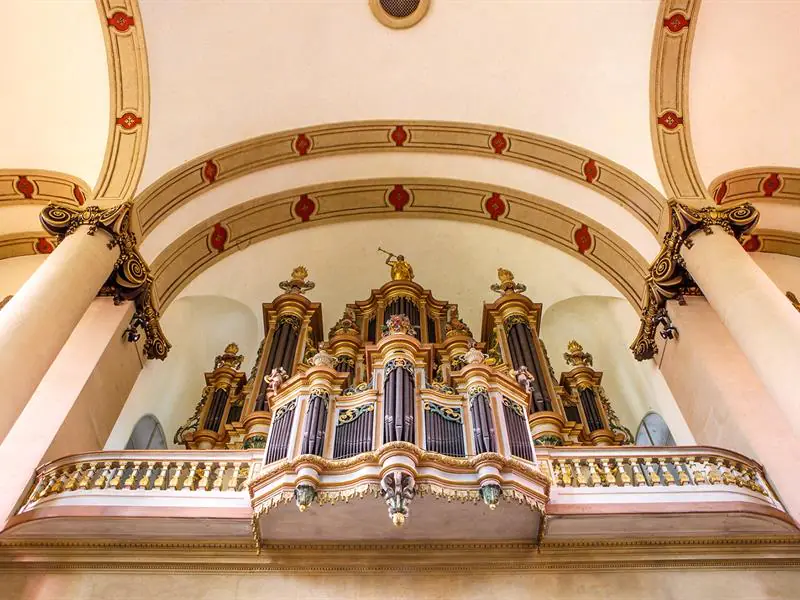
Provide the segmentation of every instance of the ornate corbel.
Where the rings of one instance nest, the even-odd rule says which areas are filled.
[[[100,228],[111,236],[108,248],[119,247],[120,254],[108,279],[98,292],[98,296],[112,296],[116,305],[128,300],[135,302],[136,311],[126,332],[128,341],[139,340],[138,328],[143,329],[146,337],[144,348],[145,357],[164,360],[171,346],[161,330],[153,285],[153,280],[148,267],[138,250],[136,236],[131,227],[132,202],[128,201],[115,207],[104,209],[97,206],[89,206],[83,209],[53,204],[46,206],[40,215],[40,221],[47,232],[56,237],[56,245],[83,225],[88,227],[88,234],[92,235]]]
[[[631,347],[636,360],[651,359],[657,352],[655,338],[657,327],[666,318],[666,304],[668,300],[677,299],[688,293],[699,293],[696,285],[687,270],[680,252],[684,244],[691,249],[691,236],[700,230],[708,235],[713,234],[712,226],[718,226],[739,241],[757,225],[759,217],[757,209],[748,202],[733,206],[693,208],[673,200],[668,203],[670,222],[661,249],[650,267],[650,273],[646,280],[645,299],[641,314],[641,327]]]

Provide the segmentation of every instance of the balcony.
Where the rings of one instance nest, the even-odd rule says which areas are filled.
[[[262,467],[263,451],[102,452],[68,457],[39,468],[15,515],[0,535],[0,541],[211,540],[253,544],[334,542],[373,543],[389,540],[420,541],[519,541],[535,544],[570,541],[717,539],[767,537],[794,538],[799,532],[771,488],[761,467],[746,457],[721,449],[697,447],[673,448],[609,447],[537,448],[536,462],[493,453],[460,458],[430,452],[404,442],[391,442],[374,450],[338,460],[303,454]]]

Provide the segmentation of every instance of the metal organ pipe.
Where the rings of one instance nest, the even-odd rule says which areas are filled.
[[[474,439],[476,454],[487,452],[497,452],[497,447],[496,436],[490,408],[488,395],[485,392],[481,391],[473,394],[470,399],[474,433]]]
[[[579,390],[579,394],[586,418],[586,424],[590,431],[593,431],[603,429],[603,423],[598,409],[595,395],[593,390],[587,387]]]

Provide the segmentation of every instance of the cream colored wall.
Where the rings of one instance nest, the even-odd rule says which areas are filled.
[[[260,342],[262,329],[254,313],[244,305],[227,297],[184,297],[172,304],[162,320],[162,324],[173,346],[166,361],[148,361],[138,378],[105,445],[107,450],[124,448],[134,426],[143,415],[152,413],[161,423],[170,446],[174,433],[193,413],[205,385],[203,373],[213,370],[215,356],[221,354],[228,343],[236,341],[245,357],[242,368],[248,372],[255,359],[257,347]]]
[[[639,362],[634,359],[629,346],[636,333],[639,323],[638,315],[627,301],[617,298],[594,296],[584,296],[566,299],[546,308],[542,319],[541,336],[547,346],[550,358],[557,375],[570,369],[562,357],[571,338],[579,341],[594,358],[594,368],[604,372],[603,385],[612,406],[622,422],[635,435],[639,423],[647,412],[655,411],[665,419],[678,445],[693,445],[695,440],[672,394],[656,364],[652,361]]]
[[[783,293],[791,290],[800,298],[800,258],[786,255],[759,252],[751,254],[752,258],[758,265],[769,277]]]
[[[3,90],[0,96],[2,143],[0,147],[0,167],[5,168],[28,168],[47,169],[74,175],[93,185],[98,176],[104,158],[108,134],[110,115],[108,70],[104,38],[96,2],[92,0],[72,0],[68,2],[36,2],[28,0],[4,0],[0,5],[0,54],[3,58]]]
[[[25,256],[0,260],[0,300],[6,296],[15,294],[19,289],[38,267],[46,260],[46,255],[29,255]]]
[[[7,600],[172,600],[179,598],[242,600],[261,600],[272,598],[305,600],[342,599],[364,600],[445,599],[529,598],[559,600],[718,600],[729,598],[740,600],[795,600],[800,586],[800,571],[744,570],[647,570],[592,572],[570,569],[559,572],[547,572],[498,570],[489,572],[371,573],[353,572],[218,574],[141,572],[24,572],[0,574],[0,580]]]

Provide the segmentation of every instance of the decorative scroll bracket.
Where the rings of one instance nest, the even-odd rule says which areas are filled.
[[[661,249],[650,267],[650,273],[646,280],[645,302],[641,312],[641,324],[640,329],[631,347],[635,358],[640,361],[652,358],[658,352],[655,339],[657,327],[665,321],[667,300],[680,299],[683,295],[698,290],[686,268],[680,252],[684,244],[691,248],[691,235],[700,230],[707,234],[713,234],[712,226],[718,226],[741,242],[744,235],[750,232],[758,223],[759,213],[751,203],[744,203],[729,207],[714,207],[692,208],[672,200],[667,204],[670,215],[670,229],[666,232]]]
[[[101,229],[110,235],[109,248],[119,247],[120,254],[108,279],[98,292],[98,296],[112,296],[116,305],[129,300],[135,303],[136,310],[126,334],[128,341],[136,342],[139,338],[138,329],[142,328],[146,337],[144,348],[145,356],[150,359],[165,359],[171,346],[164,335],[159,322],[160,314],[156,307],[154,282],[147,265],[138,250],[136,237],[131,227],[132,200],[105,210],[97,206],[89,206],[84,209],[53,204],[46,206],[40,215],[40,221],[47,232],[56,237],[56,245],[83,225],[89,227],[89,236]]]

